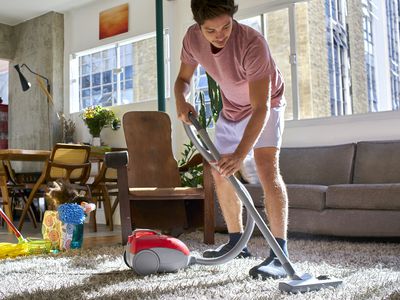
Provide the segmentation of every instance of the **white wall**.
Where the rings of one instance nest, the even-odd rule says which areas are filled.
[[[323,145],[331,145],[352,142],[371,140],[381,140],[400,139],[400,111],[385,112],[328,118],[316,119],[310,120],[292,121],[286,122],[286,126],[283,139],[283,146],[289,147]]]
[[[400,112],[385,112],[379,113],[310,120],[293,121],[287,122],[283,142],[283,146],[300,146],[338,144],[362,140],[400,139]],[[69,98],[69,58],[70,54],[146,33],[155,31],[155,1],[149,0],[129,0],[129,32],[110,38],[102,40],[98,40],[98,18],[100,11],[128,2],[124,0],[108,0],[106,1],[98,1],[86,6],[72,10],[65,15],[65,92],[65,112],[69,113],[69,101],[74,100]],[[169,28],[171,49],[170,48],[171,66],[171,91],[173,91],[173,83],[179,70],[181,42],[186,29],[193,21],[190,9],[190,2],[186,0],[175,0],[173,1],[164,1],[164,27]],[[167,99],[166,109],[170,116],[173,126],[173,144],[174,153],[178,157],[184,143],[188,140],[182,128],[182,124],[177,120],[173,94],[171,99]],[[262,0],[238,0],[239,8],[238,16],[244,17],[268,10],[268,1]],[[120,147],[125,146],[123,130],[112,132],[109,128],[102,131],[102,140],[111,146]],[[154,101],[126,105],[115,108],[117,115],[121,117],[125,111],[134,110],[157,110],[157,102],[155,98]],[[77,141],[90,142],[90,136],[78,113],[70,115],[77,125]],[[272,4],[281,4],[276,0],[270,0]]]

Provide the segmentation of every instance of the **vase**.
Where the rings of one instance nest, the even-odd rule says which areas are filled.
[[[71,243],[70,245],[71,249],[78,249],[82,247],[83,241],[84,224],[77,224],[75,226],[73,234]]]
[[[95,146],[101,146],[101,141],[100,137],[92,137],[92,145]]]
[[[78,249],[82,247],[83,239],[83,234],[84,224],[75,224],[63,223],[62,226],[61,246],[61,250]]]
[[[59,221],[58,213],[57,211],[49,210],[45,210],[42,225],[42,233],[43,239],[50,240],[51,244],[51,249],[56,250],[60,250],[61,230],[62,224],[60,220]]]

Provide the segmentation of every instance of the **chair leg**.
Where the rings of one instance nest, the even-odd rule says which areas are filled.
[[[113,216],[117,207],[119,203],[119,200],[117,195],[112,206],[112,208],[111,215]]]
[[[94,196],[92,198],[92,204],[93,202],[96,206],[96,209],[90,213],[90,218],[89,223],[93,229],[93,232],[97,232],[97,223],[96,219],[97,203],[98,203],[97,198],[98,197]]]
[[[31,222],[32,222],[35,229],[37,228],[37,223],[36,218],[34,212],[32,208],[32,206],[29,206],[28,212],[28,216]],[[24,208],[27,204],[27,199],[23,191],[19,191],[20,197],[21,197],[24,204]]]
[[[34,186],[31,192],[25,205],[24,206],[20,219],[18,227],[18,230],[21,231],[23,226],[24,220],[27,214],[29,209],[32,204],[34,197],[42,183],[41,181],[38,181]]]
[[[37,228],[37,224],[36,217],[33,210],[31,206],[30,206],[28,210],[28,216],[34,227],[35,228]],[[26,205],[27,201],[25,196],[23,196],[24,207]]]
[[[113,220],[111,211],[112,211],[111,205],[111,201],[109,196],[107,188],[103,185],[101,187],[103,199],[105,216],[106,216],[106,220],[108,220],[108,224],[111,232],[112,230],[113,232]]]

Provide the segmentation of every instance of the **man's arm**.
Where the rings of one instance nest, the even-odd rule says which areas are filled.
[[[271,83],[269,78],[267,79],[262,79],[249,82],[249,87],[250,101],[252,108],[252,114],[246,127],[241,141],[236,149],[232,154],[224,156],[217,164],[220,169],[221,174],[225,176],[230,176],[240,169],[242,162],[255,143],[262,131],[265,125],[269,115],[271,93],[270,92]]]
[[[176,106],[178,118],[186,123],[191,124],[188,118],[189,111],[195,115],[197,115],[195,108],[185,100],[189,94],[190,90],[190,82],[195,70],[198,65],[192,65],[181,63],[179,73],[175,82],[174,89],[175,96],[176,102]]]
[[[269,111],[271,103],[270,96],[270,89],[271,83],[269,79],[262,79],[255,81],[249,82],[249,86],[250,100],[252,108],[252,115],[245,129],[244,134],[240,143],[235,151],[236,154],[244,159],[247,154],[251,149],[255,143],[262,131],[262,130],[266,124],[269,115]]]

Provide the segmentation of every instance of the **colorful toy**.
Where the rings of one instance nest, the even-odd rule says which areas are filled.
[[[51,249],[51,240],[31,239],[32,238],[25,239],[0,207],[0,214],[1,216],[12,230],[18,240],[18,244],[8,243],[0,243],[0,258],[6,258],[26,255],[37,254],[42,254],[49,253]]]

